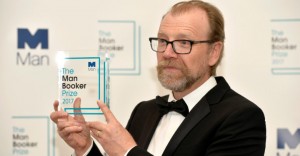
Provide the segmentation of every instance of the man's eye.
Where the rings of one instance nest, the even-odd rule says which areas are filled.
[[[186,41],[181,41],[179,42],[183,45],[188,44],[188,42]]]
[[[160,39],[158,39],[158,42],[161,43],[166,42],[164,40]]]
[[[161,44],[165,44],[166,43],[165,40],[159,39],[158,38],[158,43]]]
[[[190,42],[185,40],[180,40],[182,41],[178,41],[179,45],[182,46],[189,46],[190,44]]]

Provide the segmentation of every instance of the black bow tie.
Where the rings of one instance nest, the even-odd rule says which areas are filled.
[[[161,111],[162,115],[166,114],[170,111],[175,111],[181,114],[186,117],[189,112],[189,110],[186,104],[183,99],[178,100],[175,102],[168,102],[163,98],[159,96],[156,97],[156,102],[160,108],[160,113]]]

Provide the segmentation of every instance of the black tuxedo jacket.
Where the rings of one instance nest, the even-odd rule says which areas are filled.
[[[253,103],[248,100],[231,89],[223,77],[216,77],[217,85],[204,96],[195,106],[190,112],[181,124],[171,139],[163,153],[164,156],[242,156],[263,156],[265,150],[266,132],[265,119],[262,110]],[[131,133],[138,145],[131,150],[128,154],[128,156],[146,156],[151,154],[147,152],[147,148],[158,124],[160,120],[159,109],[154,99],[149,101],[145,101],[138,104],[133,111],[127,126],[127,130]],[[93,155],[100,154],[96,147],[94,146],[89,154]]]

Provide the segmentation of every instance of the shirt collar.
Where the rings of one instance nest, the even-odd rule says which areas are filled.
[[[199,87],[184,97],[183,98],[189,109],[189,112],[205,95],[205,94],[209,92],[213,87],[217,85],[217,83],[214,77],[212,75],[208,80]],[[168,101],[176,101],[172,93],[170,93]]]

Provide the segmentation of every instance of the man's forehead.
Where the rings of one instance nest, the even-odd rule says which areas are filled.
[[[158,34],[159,35],[175,34],[179,37],[184,37],[194,35],[207,34],[209,31],[209,26],[207,17],[205,11],[196,10],[195,11],[191,11],[180,14],[176,14],[174,15],[170,13],[166,14],[162,20],[160,26]]]

